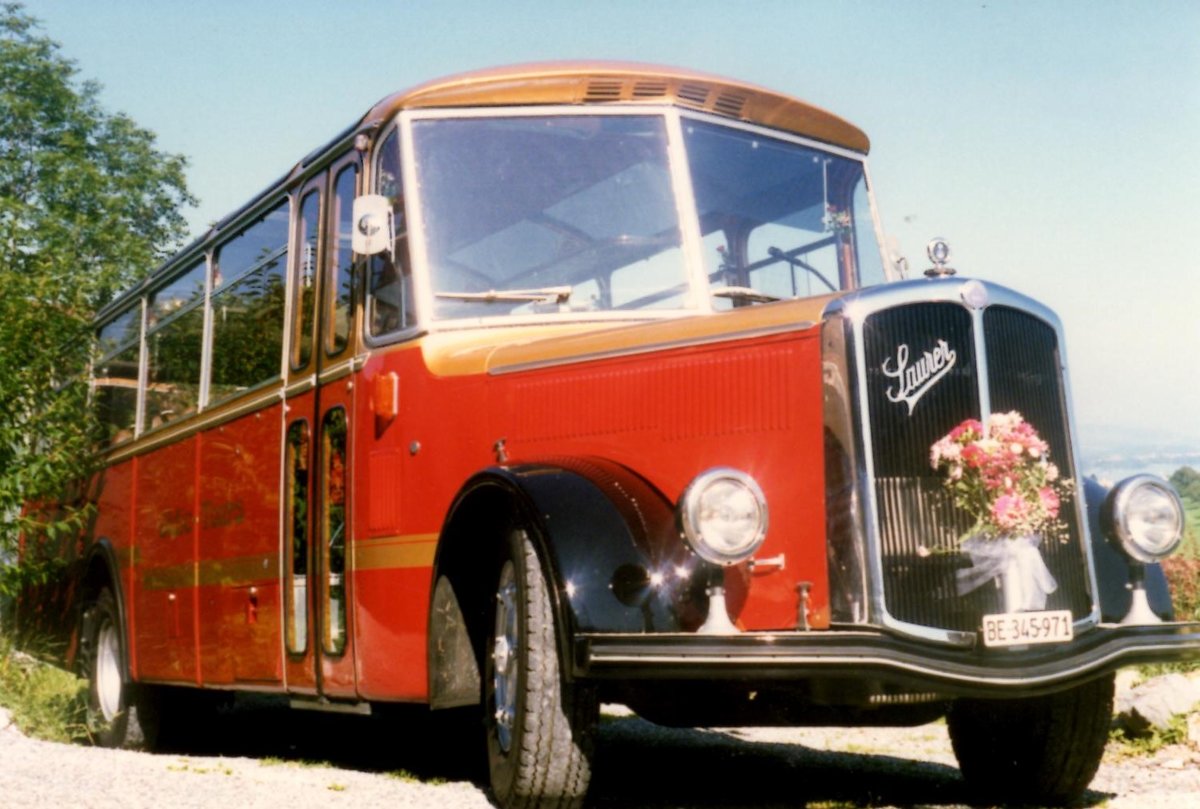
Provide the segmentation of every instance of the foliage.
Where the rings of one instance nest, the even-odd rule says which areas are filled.
[[[66,671],[41,662],[27,655],[15,651],[13,641],[0,634],[0,703],[10,711],[14,722],[27,735],[52,741],[67,742],[86,734],[86,706],[87,686],[86,681]]]
[[[1193,558],[1200,558],[1200,472],[1189,466],[1183,466],[1170,476],[1169,481],[1179,494],[1185,509],[1185,539],[1180,553]]]
[[[1182,498],[1200,502],[1200,472],[1189,466],[1184,466],[1172,474],[1169,480]]]
[[[1168,580],[1177,620],[1200,621],[1200,558],[1177,555],[1166,559],[1161,564],[1162,569]]]
[[[955,503],[976,521],[970,533],[991,537],[1029,535],[1055,531],[1060,525],[1058,518],[1061,502],[1069,493],[1069,482],[1060,478],[1058,468],[1047,458],[1048,446],[1018,412],[991,414],[986,429],[981,422],[971,419],[964,421],[931,447],[930,459],[932,467],[946,474],[946,485],[954,497]]]
[[[23,581],[45,580],[53,563],[26,553],[19,568],[2,564],[15,558],[21,531],[48,535],[54,545],[77,533],[90,515],[85,498],[68,496],[69,483],[85,479],[96,432],[85,381],[91,318],[121,289],[143,277],[179,243],[185,229],[180,207],[194,203],[186,188],[183,158],[156,150],[154,135],[124,115],[106,112],[98,101],[99,85],[77,79],[77,70],[18,3],[0,5],[0,347],[0,566],[0,592],[11,592]],[[67,505],[45,513],[26,507],[30,502],[59,502]]]
[[[1187,714],[1181,714],[1173,716],[1168,726],[1164,728],[1153,726],[1141,733],[1135,733],[1117,724],[1112,727],[1109,736],[1110,741],[1116,743],[1118,752],[1128,756],[1151,756],[1166,746],[1184,744],[1187,740]]]

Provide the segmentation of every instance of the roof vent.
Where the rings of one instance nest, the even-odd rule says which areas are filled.
[[[707,101],[709,93],[709,89],[703,85],[689,84],[682,84],[678,91],[678,97],[680,101],[704,108]]]
[[[597,79],[589,82],[585,97],[585,101],[611,101],[620,99],[624,82],[618,79]]]
[[[642,81],[636,83],[633,88],[632,96],[635,98],[649,98],[665,96],[667,91],[667,83],[664,81]]]
[[[742,112],[747,100],[746,96],[738,94],[726,93],[722,93],[717,98],[712,109],[717,113],[731,117],[741,117]]]

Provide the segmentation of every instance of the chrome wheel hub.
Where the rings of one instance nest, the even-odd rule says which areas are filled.
[[[97,635],[97,641],[95,673],[95,685],[98,704],[103,719],[110,722],[119,714],[121,701],[122,681],[120,669],[120,657],[119,638],[115,625],[107,619],[102,625]]]
[[[506,753],[511,749],[516,710],[517,676],[519,649],[517,614],[518,607],[514,565],[509,560],[502,569],[496,596],[497,600],[492,655],[493,685],[496,735],[501,750]]]

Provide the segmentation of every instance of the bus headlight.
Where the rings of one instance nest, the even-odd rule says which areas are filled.
[[[761,546],[766,534],[768,523],[768,509],[762,490],[754,479],[745,473],[731,468],[717,467],[700,474],[689,484],[679,503],[680,520],[685,539],[699,556],[712,563],[725,566],[734,565],[748,558]]]
[[[1108,530],[1119,543],[1126,554],[1136,561],[1147,563],[1155,563],[1168,556],[1176,550],[1183,538],[1184,514],[1180,500],[1171,486],[1158,477],[1143,474],[1134,476],[1120,482],[1109,494],[1104,509]]]

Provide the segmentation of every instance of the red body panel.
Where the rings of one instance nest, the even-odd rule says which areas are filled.
[[[744,629],[792,629],[798,621],[800,582],[811,584],[809,623],[817,628],[828,625],[819,329],[779,336],[491,376],[435,377],[427,371],[419,347],[401,348],[371,358],[360,375],[366,391],[382,376],[394,372],[400,380],[400,410],[396,420],[380,425],[371,409],[373,397],[361,397],[358,424],[358,436],[359,480],[356,536],[361,547],[377,545],[389,537],[403,538],[410,547],[437,533],[460,486],[473,473],[497,462],[494,444],[503,438],[510,463],[555,456],[596,456],[611,459],[639,473],[673,502],[694,476],[712,466],[723,465],[744,469],[760,481],[771,507],[771,527],[759,557],[784,556],[784,564],[753,575],[742,565],[728,575],[731,610]],[[426,695],[425,640],[432,555],[404,554],[399,542],[392,554],[362,554],[385,564],[355,573],[360,687],[363,696],[420,699]]]
[[[605,458],[632,469],[673,503],[697,474],[716,465],[746,470],[761,484],[771,508],[771,527],[758,557],[780,560],[753,573],[743,564],[726,574],[731,614],[740,627],[751,630],[791,629],[797,626],[801,584],[809,586],[808,621],[815,628],[828,626],[819,328],[741,339],[508,372],[438,376],[429,371],[420,343],[400,345],[371,355],[360,371],[288,400],[287,420],[308,419],[315,430],[330,408],[345,407],[349,418],[348,488],[350,499],[345,652],[334,656],[321,651],[321,629],[313,620],[324,590],[309,588],[310,637],[305,655],[288,655],[283,646],[281,487],[283,418],[277,404],[109,468],[104,476],[97,527],[132,564],[127,580],[134,669],[140,679],[222,686],[245,684],[342,697],[419,701],[427,698],[427,627],[433,561],[441,525],[459,488],[473,473],[499,462],[495,444],[503,439],[508,463],[567,456]],[[398,385],[397,413],[376,414]]]
[[[143,679],[182,682],[198,682],[197,650],[196,525],[196,481],[198,437],[192,437],[141,457],[137,460],[134,492],[135,518],[133,553],[135,570],[131,589],[133,609],[132,633],[138,650],[136,676]]]
[[[282,676],[279,580],[280,565],[279,494],[281,439],[280,408],[276,405],[207,431],[201,438],[199,487],[199,565],[200,605],[199,624],[201,675],[205,684],[226,684],[241,681],[278,682]]]

